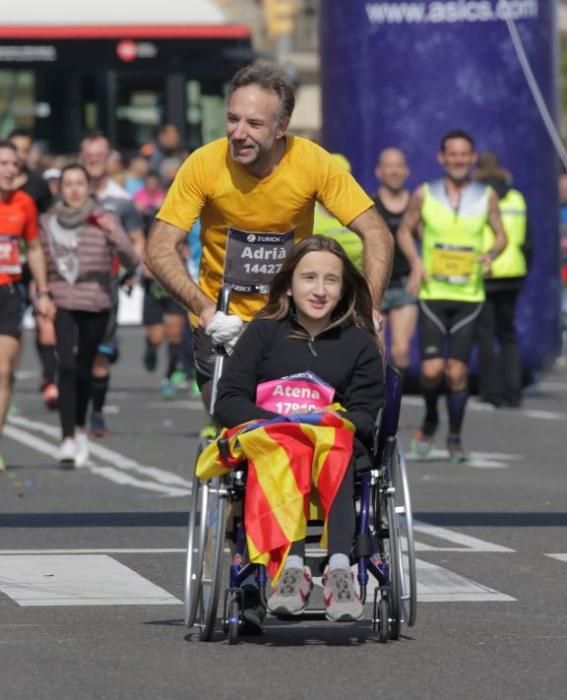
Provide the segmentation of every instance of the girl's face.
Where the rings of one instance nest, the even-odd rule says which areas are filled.
[[[89,185],[86,175],[79,169],[72,169],[64,172],[60,184],[61,196],[65,204],[70,207],[78,208],[84,205],[89,197]]]
[[[321,331],[330,323],[332,315],[342,297],[343,283],[343,264],[339,257],[328,251],[312,251],[303,256],[295,268],[292,277],[290,292],[295,305],[298,321],[305,327],[308,332],[316,333]]]

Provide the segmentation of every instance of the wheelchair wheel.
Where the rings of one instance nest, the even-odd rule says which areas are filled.
[[[190,628],[194,625],[200,593],[202,572],[203,556],[205,546],[208,488],[201,483],[194,472],[192,482],[192,492],[189,518],[184,603],[184,621],[186,626]]]
[[[240,624],[240,602],[235,596],[230,602],[228,607],[227,622],[227,632],[229,645],[238,643]]]
[[[417,609],[417,584],[415,550],[413,527],[413,520],[409,487],[404,456],[398,442],[396,440],[396,448],[393,452],[391,466],[391,478],[395,491],[395,516],[396,544],[396,553],[397,575],[399,582],[398,589],[400,612],[403,620],[410,628],[415,624]],[[403,550],[403,544],[405,544],[405,554]]]
[[[195,625],[200,628],[200,640],[205,641],[210,641],[213,635],[216,623],[216,616],[221,584],[223,555],[225,542],[225,518],[227,498],[227,491],[224,479],[216,478],[200,487],[205,497],[201,501],[201,506],[206,503],[206,514],[204,532],[199,534],[199,538],[203,538],[204,544],[200,561],[201,576],[196,605]]]
[[[378,607],[378,638],[381,643],[387,643],[390,636],[390,608],[387,598],[382,597],[379,602]]]

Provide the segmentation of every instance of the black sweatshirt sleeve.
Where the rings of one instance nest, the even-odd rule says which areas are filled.
[[[370,337],[367,342],[361,350],[349,387],[344,397],[344,405],[347,410],[346,417],[355,425],[357,437],[361,439],[365,444],[370,444],[373,435],[376,418],[379,410],[384,404],[384,367],[377,343]]]
[[[250,323],[238,341],[231,356],[225,362],[223,374],[219,383],[218,394],[214,412],[215,419],[224,427],[231,427],[247,421],[262,418],[275,418],[278,414],[259,408],[255,403],[256,387],[258,382],[257,369],[260,364],[263,352],[270,340],[269,328],[271,324],[259,321]]]

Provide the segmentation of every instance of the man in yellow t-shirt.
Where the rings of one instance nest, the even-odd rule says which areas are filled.
[[[233,283],[230,311],[245,321],[249,321],[265,302],[265,282],[276,272],[291,243],[312,235],[315,202],[320,201],[324,207],[357,234],[363,240],[365,269],[377,310],[390,274],[393,246],[392,236],[384,222],[376,212],[372,201],[349,173],[326,151],[311,141],[286,134],[295,102],[293,86],[277,67],[264,63],[257,63],[240,70],[234,77],[229,89],[226,136],[198,149],[185,161],[174,181],[150,234],[146,250],[146,262],[155,277],[176,300],[191,311],[194,329],[195,359],[199,384],[203,385],[212,375],[210,341],[205,332],[215,314],[216,300],[224,280]],[[199,216],[201,220],[203,253],[198,286],[189,278],[176,249]],[[242,279],[248,273],[251,284]]]

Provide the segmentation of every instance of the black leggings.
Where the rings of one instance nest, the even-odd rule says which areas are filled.
[[[91,371],[98,346],[104,337],[110,311],[93,312],[58,309],[55,320],[56,342],[59,367],[59,409],[63,438],[72,437],[76,426],[81,427],[85,425],[91,386]]]
[[[339,553],[349,555],[352,547],[355,530],[354,480],[354,470],[353,459],[347,470],[333,502],[328,517],[328,556]],[[305,541],[292,542],[290,554],[305,557]]]

